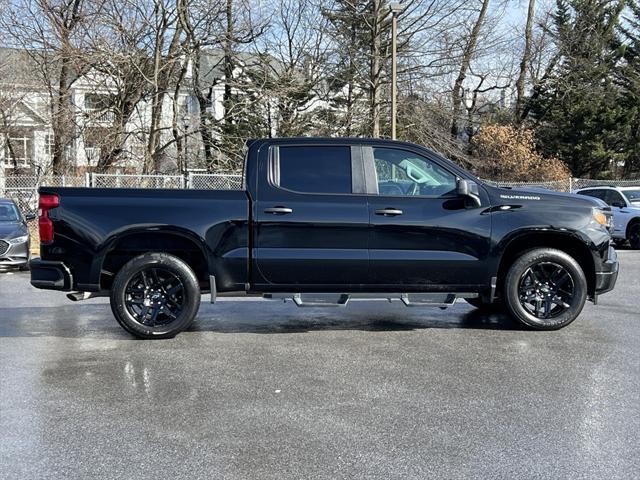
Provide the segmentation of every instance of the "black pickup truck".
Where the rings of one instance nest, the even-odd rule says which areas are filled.
[[[532,328],[550,330],[566,326],[578,316],[588,298],[596,303],[597,296],[614,288],[619,264],[610,237],[611,212],[600,200],[537,189],[525,191],[490,186],[434,152],[412,144],[385,140],[293,138],[248,141],[245,163],[244,190],[189,190],[97,189],[45,187],[40,188],[40,218],[41,258],[31,261],[31,284],[38,288],[67,291],[72,300],[109,295],[116,320],[129,332],[141,338],[170,338],[189,326],[198,312],[202,292],[212,297],[260,294],[268,298],[290,298],[299,306],[345,305],[351,298],[397,299],[408,306],[450,306],[460,297],[479,309],[506,309],[511,315]]]

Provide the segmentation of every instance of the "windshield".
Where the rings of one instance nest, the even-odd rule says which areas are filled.
[[[624,195],[625,195],[629,202],[636,203],[640,203],[640,189],[635,189],[633,190],[624,190],[622,191]]]
[[[20,214],[17,208],[12,204],[0,204],[0,223],[17,222],[21,220]]]

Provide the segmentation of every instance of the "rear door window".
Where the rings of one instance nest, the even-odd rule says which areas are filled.
[[[303,193],[346,194],[352,193],[352,181],[351,150],[349,146],[279,146],[274,174],[274,182],[281,188]]]

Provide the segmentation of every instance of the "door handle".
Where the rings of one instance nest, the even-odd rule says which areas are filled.
[[[294,211],[290,208],[286,207],[273,207],[269,208],[265,208],[264,213],[272,214],[277,215],[283,215],[292,213]]]
[[[390,208],[386,208],[384,209],[379,209],[375,211],[375,214],[378,215],[389,216],[393,216],[402,215],[403,211],[399,209]]]

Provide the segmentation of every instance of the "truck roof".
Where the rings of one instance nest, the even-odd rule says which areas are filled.
[[[345,144],[354,145],[370,145],[384,147],[394,147],[403,146],[415,149],[416,148],[427,151],[457,169],[461,169],[460,165],[450,159],[428,147],[409,142],[381,138],[359,137],[277,137],[275,138],[269,138],[251,139],[247,140],[246,145],[249,148],[257,144],[258,148],[261,144],[274,142],[274,143],[298,145],[304,144],[308,145],[329,144],[341,145]]]

